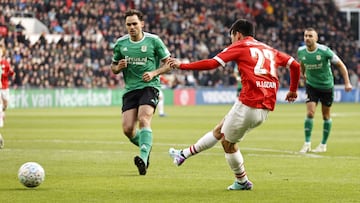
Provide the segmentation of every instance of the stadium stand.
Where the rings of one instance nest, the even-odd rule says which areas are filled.
[[[112,88],[124,86],[120,75],[112,75],[109,70],[112,54],[112,47],[117,38],[125,34],[124,23],[124,11],[129,8],[138,8],[146,14],[147,27],[143,30],[156,33],[163,39],[173,56],[188,61],[211,57],[229,43],[228,28],[235,19],[240,17],[251,19],[256,22],[257,28],[256,38],[269,44],[296,57],[297,47],[302,44],[304,27],[315,27],[319,31],[320,42],[329,46],[338,53],[354,76],[354,80],[360,76],[360,49],[348,22],[332,1],[293,0],[289,1],[267,0],[260,1],[250,0],[235,0],[227,1],[217,0],[179,1],[169,0],[165,1],[119,0],[111,1],[99,0],[93,1],[89,0],[43,1],[8,0],[0,2],[0,29],[1,43],[5,44],[10,62],[16,73],[16,77],[11,82],[11,88],[64,88],[68,87],[91,88]],[[171,87],[176,88],[186,86],[236,86],[236,79],[233,64],[229,64],[223,69],[199,72],[175,72],[168,76],[171,81]],[[16,25],[11,19],[14,17],[35,18],[48,28],[48,32],[28,33],[19,20]],[[287,87],[289,83],[289,73],[285,68],[278,71],[282,87]],[[342,83],[336,79],[335,71],[335,83]]]

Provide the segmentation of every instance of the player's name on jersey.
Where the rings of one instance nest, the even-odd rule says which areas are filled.
[[[257,87],[266,88],[276,88],[276,84],[275,82],[263,81],[256,81],[256,85]]]

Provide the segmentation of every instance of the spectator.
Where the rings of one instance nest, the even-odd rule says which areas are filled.
[[[256,37],[274,47],[291,55],[296,55],[297,46],[301,45],[304,28],[310,25],[319,30],[319,42],[323,43],[331,48],[337,53],[342,53],[344,63],[359,76],[360,72],[359,64],[360,52],[355,41],[349,25],[344,17],[336,8],[333,1],[313,1],[309,3],[301,0],[283,1],[272,0],[254,1],[246,1],[232,0],[228,1],[214,0],[210,2],[205,0],[193,1],[179,1],[175,3],[171,1],[123,1],[119,3],[102,0],[94,1],[74,1],[70,6],[64,1],[25,1],[18,5],[15,0],[11,0],[0,3],[0,24],[8,29],[7,36],[0,36],[5,42],[6,47],[12,57],[11,64],[17,74],[17,81],[12,84],[16,88],[20,87],[25,88],[33,66],[29,66],[26,72],[18,68],[19,64],[26,64],[35,54],[42,64],[50,63],[51,71],[46,79],[51,87],[57,87],[58,83],[48,80],[52,79],[63,71],[53,64],[61,62],[68,66],[74,62],[77,68],[93,68],[92,64],[97,60],[105,59],[105,64],[111,63],[111,49],[117,38],[125,34],[125,30],[121,26],[124,22],[123,18],[126,8],[137,8],[146,12],[146,31],[156,33],[163,39],[173,56],[190,61],[212,56],[230,43],[229,39],[226,34],[231,23],[240,16],[256,22],[257,31]],[[55,40],[48,40],[44,34],[35,44],[30,44],[23,32],[16,32],[21,23],[15,25],[10,20],[11,16],[24,10],[28,13],[35,13],[37,18],[47,26],[52,33],[54,26],[59,26],[64,29],[64,36],[59,44],[61,49],[55,45],[59,42]],[[188,76],[193,75],[196,85],[215,86],[234,86],[225,79],[230,77],[234,67],[227,66],[220,72],[210,72],[199,75],[196,71],[186,72]],[[83,71],[83,88],[94,88],[102,86],[123,86],[119,75],[116,79],[109,77],[101,80],[103,74],[96,72],[108,70],[95,68],[95,72],[91,73],[86,69],[76,70]],[[183,73],[178,74],[172,88],[181,87],[188,84]],[[281,87],[286,87],[289,80],[289,74],[282,69],[280,75]],[[94,77],[94,81],[100,81],[100,83],[87,82],[90,77]],[[334,15],[325,16],[324,10]],[[74,82],[79,75],[73,75]],[[20,76],[25,82],[19,82]],[[187,85],[193,85],[192,81]],[[194,16],[194,12],[199,14]]]

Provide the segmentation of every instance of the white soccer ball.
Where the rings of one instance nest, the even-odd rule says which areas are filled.
[[[4,140],[1,134],[0,135],[0,148],[1,150],[4,146]]]
[[[31,188],[37,187],[38,186],[44,181],[45,177],[45,172],[42,166],[39,164],[35,162],[26,162],[28,163],[24,163],[20,168],[18,172],[18,178],[20,182],[21,183],[25,186]]]

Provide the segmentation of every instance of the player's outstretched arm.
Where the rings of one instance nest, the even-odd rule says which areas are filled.
[[[217,68],[221,66],[221,65],[219,62],[212,58],[213,59],[204,59],[202,60],[189,63],[182,63],[179,61],[175,59],[171,59],[169,62],[170,66],[174,69],[189,70],[209,70]]]

